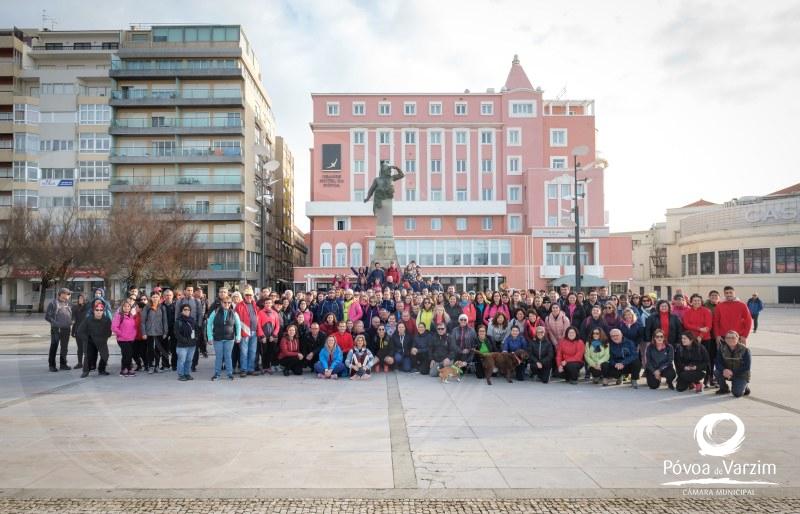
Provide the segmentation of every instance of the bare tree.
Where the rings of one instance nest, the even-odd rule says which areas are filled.
[[[25,241],[25,229],[29,216],[29,210],[23,207],[13,207],[10,211],[10,215],[8,220],[0,223],[0,277],[5,277],[9,275],[13,266],[19,261],[19,251],[20,245]]]

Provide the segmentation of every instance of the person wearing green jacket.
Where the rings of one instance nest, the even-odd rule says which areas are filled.
[[[608,342],[603,331],[599,328],[594,328],[590,335],[589,340],[586,344],[586,348],[584,357],[594,385],[600,382],[602,374],[602,365],[609,361],[609,353]]]

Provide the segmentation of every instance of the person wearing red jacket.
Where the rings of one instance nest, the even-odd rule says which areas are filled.
[[[559,372],[564,374],[566,380],[573,385],[577,384],[578,376],[584,365],[585,344],[579,337],[577,329],[571,326],[566,329],[565,336],[559,342],[556,353],[556,360]]]
[[[264,308],[258,312],[257,334],[258,338],[263,371],[269,374],[272,374],[277,363],[278,335],[281,327],[279,314],[272,308],[273,304],[273,300],[269,298],[264,301]]]
[[[390,276],[393,284],[401,284],[401,275],[398,267],[395,261],[391,261],[390,265],[386,271],[387,283]]]
[[[719,344],[723,344],[725,335],[730,331],[735,331],[740,337],[740,342],[746,345],[746,339],[749,335],[752,325],[752,317],[746,304],[736,298],[735,289],[731,286],[725,286],[723,293],[725,299],[717,304],[713,314],[713,334]]]
[[[702,296],[698,294],[693,294],[690,299],[691,308],[685,312],[682,321],[683,326],[686,330],[691,332],[701,343],[710,357],[709,363],[713,363],[716,357],[717,349],[717,345],[716,340],[712,337],[713,323],[713,315],[710,309],[704,306]],[[709,368],[705,374],[705,386],[714,385],[715,379],[713,375],[713,369]]]
[[[352,335],[346,331],[346,323],[342,320],[338,325],[338,331],[335,333],[333,335],[336,340],[337,344],[342,351],[346,355],[353,348],[354,342]]]
[[[467,325],[475,330],[475,323],[477,316],[477,312],[475,306],[470,299],[469,294],[465,291],[461,293],[460,302],[460,306],[463,314],[467,315]]]
[[[297,335],[297,327],[293,324],[287,326],[286,331],[281,339],[279,347],[278,361],[283,368],[283,373],[285,377],[291,374],[298,375],[302,375],[304,363],[304,357],[300,347],[300,341]]]

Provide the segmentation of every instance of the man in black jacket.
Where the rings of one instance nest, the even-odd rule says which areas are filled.
[[[99,301],[92,304],[92,315],[79,326],[78,333],[78,338],[85,346],[86,353],[83,365],[83,371],[81,378],[88,377],[90,370],[90,363],[94,363],[99,353],[100,361],[97,368],[99,375],[109,375],[106,368],[109,355],[107,342],[111,334],[111,322],[105,314],[105,307],[104,303]]]
[[[445,323],[439,323],[436,328],[436,334],[433,336],[430,347],[430,359],[431,359],[429,372],[430,376],[434,377],[438,376],[439,369],[452,365],[456,354],[457,354],[455,343],[451,341],[447,333],[447,329]]]
[[[541,382],[546,383],[549,381],[555,356],[555,351],[553,345],[546,336],[546,331],[544,326],[538,325],[535,330],[535,336],[528,343],[529,360],[531,369],[531,377],[537,376]]]
[[[171,367],[173,371],[177,371],[177,362],[176,337],[174,329],[175,323],[175,319],[180,315],[180,311],[176,311],[176,305],[174,301],[174,294],[171,289],[165,289],[162,294],[163,301],[162,304],[166,310],[168,327],[168,331],[164,338],[164,345],[170,355],[162,355],[162,369],[170,367],[170,358],[171,360]]]
[[[304,366],[307,366],[313,370],[314,366],[318,359],[320,351],[325,344],[326,336],[320,330],[319,324],[316,322],[312,322],[310,329],[301,340],[301,351],[305,356]]]

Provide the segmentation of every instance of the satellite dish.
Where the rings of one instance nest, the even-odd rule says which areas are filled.
[[[268,162],[267,162],[264,167],[268,172],[272,172],[276,170],[280,167],[280,163],[276,160],[272,160]]]

